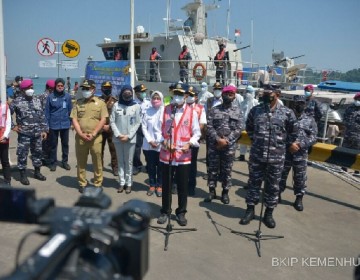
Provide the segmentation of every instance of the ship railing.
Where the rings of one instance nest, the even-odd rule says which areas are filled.
[[[155,63],[149,60],[135,60],[135,77],[137,81],[153,81],[171,83],[176,82],[180,80],[180,68],[179,63],[182,61],[176,60],[160,60]],[[225,68],[224,83],[228,84],[232,83],[237,86],[248,85],[258,86],[257,75],[259,68],[258,64],[242,61],[227,61]],[[198,84],[205,82],[212,85],[216,82],[216,68],[213,60],[193,60],[188,62],[188,67],[186,71],[188,75],[188,82],[191,84]]]

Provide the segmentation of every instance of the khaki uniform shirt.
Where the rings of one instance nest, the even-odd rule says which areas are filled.
[[[71,112],[70,117],[78,120],[82,132],[87,133],[92,133],[100,120],[103,118],[108,118],[109,116],[107,108],[105,103],[99,98],[94,96],[87,103],[85,99],[79,99],[76,103]]]

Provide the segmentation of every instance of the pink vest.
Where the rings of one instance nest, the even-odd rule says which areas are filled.
[[[200,104],[194,104],[193,110],[195,110],[195,112],[196,112],[198,116],[198,120],[200,121],[201,114],[204,108],[204,106]]]
[[[160,160],[163,162],[168,163],[171,155],[171,161],[175,160],[176,162],[187,163],[191,163],[191,148],[185,154],[181,149],[181,147],[189,142],[191,138],[192,134],[192,124],[193,110],[189,106],[185,106],[184,111],[177,125],[175,124],[175,120],[171,118],[171,114],[173,105],[171,104],[165,107],[163,118],[162,131],[163,138],[168,142],[170,141],[170,137],[168,133],[170,127],[174,122],[174,126],[172,130],[173,136],[173,144],[176,147],[175,152],[170,155],[170,152],[161,147],[160,154]]]

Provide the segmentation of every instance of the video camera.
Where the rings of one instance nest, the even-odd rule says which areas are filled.
[[[0,221],[39,224],[40,226],[36,233],[49,236],[48,240],[39,247],[25,262],[21,264],[8,276],[0,279],[135,279],[142,279],[148,269],[148,246],[149,238],[148,229],[150,218],[150,210],[146,203],[138,200],[131,200],[121,207],[117,211],[112,213],[104,210],[110,206],[112,200],[97,188],[86,188],[83,194],[76,203],[74,207],[67,208],[63,207],[55,207],[54,199],[36,199],[34,189],[0,188]]]

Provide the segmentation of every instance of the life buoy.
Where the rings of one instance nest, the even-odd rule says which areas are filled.
[[[203,80],[206,75],[206,70],[205,66],[201,63],[196,63],[193,68],[193,77],[198,81],[199,81]]]

